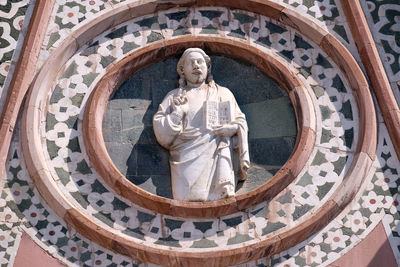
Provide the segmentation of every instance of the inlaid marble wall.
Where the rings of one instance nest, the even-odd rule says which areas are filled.
[[[11,1],[4,1],[0,2],[0,73],[0,95],[2,99],[5,93],[3,89],[6,84],[6,79],[10,70],[13,70],[18,59],[18,52],[15,56],[13,52],[17,49],[19,41],[19,50],[20,50],[24,38],[22,34],[20,34],[23,26],[26,13],[28,8],[29,2],[28,0],[15,0]],[[1,99],[0,103],[2,106],[5,100]],[[29,14],[27,20],[29,23]],[[11,80],[11,76],[7,79]]]

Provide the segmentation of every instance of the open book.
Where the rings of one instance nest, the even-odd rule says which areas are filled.
[[[204,107],[203,109],[204,113],[205,125],[206,129],[211,130],[213,129],[213,126],[217,126],[230,123],[232,120],[233,116],[232,112],[231,103],[228,101],[221,102],[213,101],[204,101]]]

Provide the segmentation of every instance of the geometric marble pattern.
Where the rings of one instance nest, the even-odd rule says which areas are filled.
[[[52,15],[54,19],[51,23],[47,33],[46,48],[50,49],[55,47],[59,41],[68,35],[72,29],[99,15],[99,12],[113,8],[113,6],[127,0],[110,0],[88,1],[63,0],[55,2],[55,7]],[[292,9],[313,20],[314,22],[332,32],[335,36],[347,46],[352,45],[352,50],[354,47],[354,42],[351,38],[350,31],[341,9],[339,0],[276,0],[275,2]]]
[[[360,191],[349,206],[336,219],[317,234],[306,240],[298,245],[271,258],[260,259],[249,265],[257,264],[257,266],[283,266],[287,264],[291,266],[324,266],[338,259],[340,255],[349,250],[364,238],[375,226],[382,219],[388,233],[394,235],[390,242],[399,260],[400,252],[397,247],[400,242],[400,236],[398,232],[398,213],[400,208],[398,204],[397,193],[399,183],[397,159],[385,128],[382,123],[379,135],[379,148],[374,165],[375,172],[370,173]],[[2,201],[0,207],[0,211],[4,216],[5,223],[1,225],[2,231],[16,230],[17,224],[25,231],[39,244],[54,256],[72,266],[79,266],[78,260],[85,266],[92,266],[92,262],[97,262],[95,266],[109,266],[113,263],[117,266],[138,266],[139,263],[101,247],[83,237],[73,229],[68,227],[63,220],[56,216],[40,196],[26,171],[20,148],[15,141],[10,149],[9,158],[7,162],[7,179],[2,188]],[[0,251],[13,253],[9,243],[15,242],[20,233],[10,234],[6,233],[7,241],[0,242]],[[142,227],[149,228],[149,218],[142,214],[142,219],[147,225],[142,223]],[[168,220],[168,227],[173,228],[180,225]],[[197,226],[203,230],[207,228],[207,224]],[[5,256],[2,262],[7,263],[9,256]],[[188,232],[182,234],[188,236]]]
[[[200,8],[192,12],[181,10],[161,12],[156,16],[135,19],[97,37],[89,44],[81,48],[66,64],[65,72],[60,74],[60,78],[50,99],[49,111],[46,115],[46,143],[44,147],[48,152],[49,165],[53,166],[52,173],[64,194],[69,195],[82,211],[90,214],[98,222],[114,228],[119,225],[121,232],[149,242],[153,245],[158,245],[197,249],[229,245],[237,245],[247,241],[251,243],[257,235],[264,236],[290,225],[309,212],[318,207],[331,195],[340,184],[352,159],[352,153],[356,146],[358,123],[353,119],[358,117],[354,98],[337,71],[319,48],[314,47],[291,30],[282,27],[265,17],[241,11],[231,11],[223,8],[215,9]],[[103,184],[95,170],[90,167],[81,137],[81,126],[79,117],[86,100],[97,79],[104,73],[107,66],[137,49],[144,43],[148,44],[162,39],[166,36],[179,36],[188,34],[221,35],[230,38],[249,38],[257,45],[289,61],[303,77],[305,83],[315,97],[314,102],[318,120],[322,122],[318,127],[317,143],[306,169],[299,176],[297,180],[265,207],[266,203],[247,211],[204,222],[192,220],[186,223],[181,219],[167,219],[175,221],[171,233],[160,230],[161,215],[138,212],[132,208],[133,204],[126,201],[112,193]],[[231,229],[246,221],[246,217],[250,220],[244,224],[253,225],[254,230],[236,234]],[[113,210],[120,210],[136,217],[115,215]],[[142,219],[151,224],[137,232]],[[248,25],[250,36],[246,36],[245,29]],[[200,231],[195,224],[203,225]],[[217,223],[221,218],[226,224]],[[193,242],[193,238],[202,240]],[[228,21],[228,17],[234,18]]]
[[[180,9],[161,12],[156,16],[149,16],[135,19],[101,35],[80,49],[66,64],[49,101],[49,112],[43,115],[47,125],[41,130],[46,139],[44,147],[48,152],[47,159],[59,188],[80,210],[105,227],[112,227],[122,234],[136,238],[148,246],[181,248],[190,251],[196,251],[219,247],[227,247],[232,248],[256,242],[259,237],[266,237],[270,234],[295,224],[303,219],[328,198],[340,184],[352,159],[352,154],[355,150],[358,133],[357,109],[353,95],[342,75],[324,52],[293,30],[285,27],[268,18],[239,10],[228,10],[224,8],[200,8],[190,12]],[[212,36],[221,36],[234,39],[249,39],[253,45],[279,57],[300,77],[312,96],[314,107],[318,121],[317,132],[317,144],[304,170],[291,185],[269,203],[262,203],[245,211],[214,219],[203,220],[160,215],[143,209],[116,195],[105,185],[97,173],[90,166],[81,137],[81,128],[82,112],[89,94],[98,80],[105,72],[105,68],[141,46],[166,38],[175,38],[189,34]],[[50,231],[56,232],[53,228],[57,226],[57,234],[67,231],[60,223],[52,226]],[[55,243],[64,242],[53,239]]]
[[[398,1],[394,0],[386,0],[382,1],[374,0],[363,2],[363,9],[365,14],[373,36],[382,62],[385,68],[387,76],[398,104],[400,106],[400,36],[400,5]]]
[[[0,88],[2,88],[5,82],[5,80],[10,69],[11,63],[13,56],[24,20],[25,14],[28,7],[29,0],[12,0],[10,1],[0,1]]]

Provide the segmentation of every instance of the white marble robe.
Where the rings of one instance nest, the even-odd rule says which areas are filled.
[[[236,183],[234,169],[239,170],[244,176],[249,164],[249,158],[247,138],[248,129],[244,114],[240,110],[233,95],[227,88],[221,87],[212,82],[210,86],[204,86],[200,89],[191,89],[186,91],[190,111],[184,117],[181,123],[175,124],[171,117],[171,105],[174,96],[178,95],[179,89],[173,90],[165,97],[153,119],[154,132],[159,143],[170,151],[171,179],[173,198],[178,200],[191,201],[200,201],[215,200],[234,195]],[[238,133],[232,137],[220,137],[205,128],[203,117],[203,104],[205,100],[216,101],[230,101],[233,112],[233,123],[238,125]]]

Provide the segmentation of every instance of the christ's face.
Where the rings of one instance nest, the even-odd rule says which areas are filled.
[[[198,52],[192,52],[187,55],[187,56],[184,61],[184,64],[183,69],[186,80],[189,84],[197,85],[202,83],[206,80],[207,74],[207,65],[205,60],[202,54]]]

